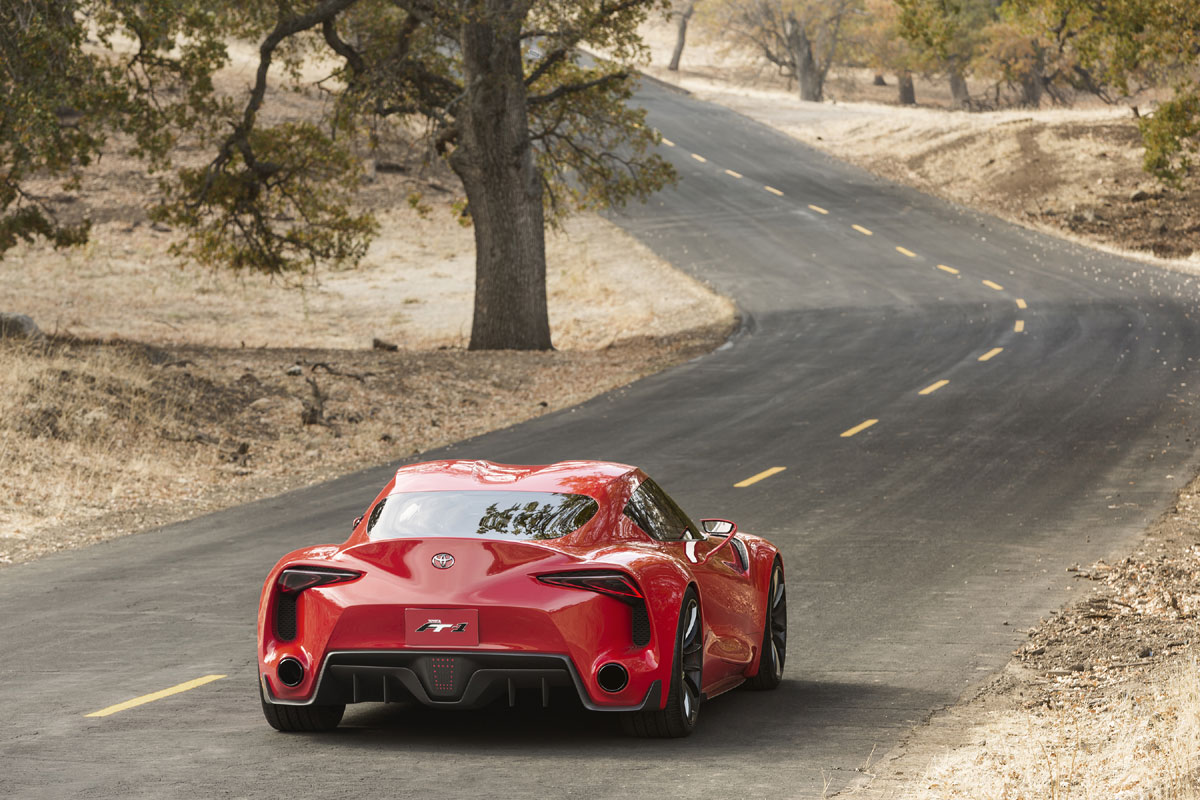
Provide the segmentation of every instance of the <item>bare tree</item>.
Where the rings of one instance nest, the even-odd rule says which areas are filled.
[[[672,71],[678,71],[683,50],[685,46],[688,24],[695,10],[696,0],[688,0],[681,10],[675,10],[670,13],[677,19],[677,37],[668,69]]]
[[[796,79],[801,100],[818,101],[823,100],[823,90],[826,77],[839,49],[843,28],[851,13],[859,7],[860,0],[723,0],[720,16],[730,32],[748,43],[790,80]]]

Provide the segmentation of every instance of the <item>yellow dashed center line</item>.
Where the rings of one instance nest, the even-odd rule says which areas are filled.
[[[876,419],[869,419],[841,433],[839,437],[846,438],[851,437],[876,424],[880,420]]]
[[[916,254],[913,252],[905,248],[900,246],[895,246],[896,251],[902,254],[911,258],[916,258]]]
[[[661,143],[669,147],[674,147],[676,143],[665,137],[661,137]]]
[[[1024,320],[1016,320],[1014,326],[1014,332],[1020,333],[1024,331]]]
[[[957,269],[944,265],[939,264],[937,267],[938,269],[953,275],[958,275],[960,271]]]
[[[918,392],[919,395],[927,395],[931,394],[949,383],[949,380],[942,379],[926,387]]]
[[[694,159],[702,163],[707,163],[707,159],[700,155],[692,152],[691,157]]]
[[[172,687],[125,701],[85,715],[87,717],[103,717],[193,689],[226,677],[225,675],[209,675],[182,683]]]
[[[851,228],[864,235],[869,236],[873,235],[871,230],[856,224],[852,224]]]
[[[808,204],[808,208],[818,213],[825,215],[829,214],[829,211],[819,206],[812,204]]]
[[[992,281],[984,279],[981,284],[998,291],[1003,290],[1003,286],[1000,285]]]
[[[739,482],[734,484],[734,488],[744,488],[770,477],[780,472],[784,471],[786,467],[779,466],[770,468]]]
[[[763,187],[765,190],[778,196],[783,196],[784,194],[783,192],[771,186],[767,185]]]
[[[724,172],[728,175],[735,178],[740,179],[744,177],[743,175],[735,171],[729,169],[725,169]]]
[[[1021,298],[1017,298],[1015,302],[1019,309],[1026,309],[1027,305],[1025,300]]]
[[[1004,348],[997,347],[990,350],[986,353],[982,355],[978,358],[978,361],[983,362],[987,361],[991,359],[1003,351]]]

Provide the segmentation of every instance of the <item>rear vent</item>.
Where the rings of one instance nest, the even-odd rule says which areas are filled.
[[[642,647],[649,644],[651,636],[650,624],[647,611],[644,603],[640,603],[632,607],[632,636],[633,644],[638,647]]]
[[[277,593],[276,599],[275,632],[278,639],[284,641],[290,641],[295,639],[297,632],[297,602],[298,594],[290,593]]]

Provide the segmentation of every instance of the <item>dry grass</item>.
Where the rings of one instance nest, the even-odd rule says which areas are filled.
[[[8,346],[0,348],[0,458],[7,467],[0,475],[0,535],[23,537],[31,526],[52,524],[107,510],[116,499],[138,493],[158,498],[173,488],[179,474],[190,473],[202,480],[213,465],[203,446],[181,444],[187,432],[185,419],[197,397],[178,381],[167,382],[127,349],[97,350],[85,357],[68,347],[37,348]],[[163,450],[162,439],[179,441],[181,446]]]
[[[403,458],[572,405],[713,349],[729,334],[731,320],[722,320],[663,338],[628,339],[612,347],[590,351],[529,352],[401,351],[261,348],[231,349],[57,340],[41,346],[0,342],[0,451],[7,469],[0,475],[0,563],[11,563],[160,525],[330,478],[345,472]]]
[[[20,246],[0,261],[0,309],[30,314],[48,331],[60,330],[91,338],[118,337],[148,342],[233,347],[282,346],[364,348],[377,337],[411,350],[465,346],[470,334],[474,273],[473,232],[456,224],[445,202],[431,202],[432,210],[426,219],[406,210],[379,212],[386,226],[359,269],[322,274],[319,282],[295,288],[260,275],[238,276],[179,264],[165,252],[176,235],[139,224],[107,223],[98,226],[89,244],[77,250],[56,251],[44,246]],[[547,235],[547,282],[552,335],[557,348],[590,350],[622,339],[668,335],[703,321],[732,316],[732,304],[656,257],[650,250],[601,217],[586,215],[569,221],[564,232]]]
[[[1038,622],[1004,669],[965,699],[937,714],[881,760],[867,784],[851,793],[860,797],[971,800],[1042,798],[1091,800],[1168,798],[1186,800],[1200,797],[1200,609],[1197,605],[1200,565],[1200,477],[1180,491],[1175,504],[1148,528],[1130,555],[1115,562],[1068,568],[1084,595]]]
[[[1200,666],[1194,661],[1173,665],[1160,684],[1129,688],[1093,707],[1046,710],[1031,714],[1017,712],[993,713],[970,731],[970,743],[938,758],[921,781],[903,796],[919,800],[936,798],[982,800],[1019,800],[1045,797],[1054,800],[1121,800],[1139,798],[1191,800],[1200,796]]]

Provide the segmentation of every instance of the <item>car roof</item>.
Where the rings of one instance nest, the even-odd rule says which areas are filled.
[[[534,491],[585,494],[601,500],[611,496],[616,484],[627,484],[630,478],[641,474],[637,468],[620,463],[585,460],[565,461],[547,465],[511,465],[482,460],[441,460],[408,465],[397,469],[391,493],[426,491],[480,490],[499,491]]]

